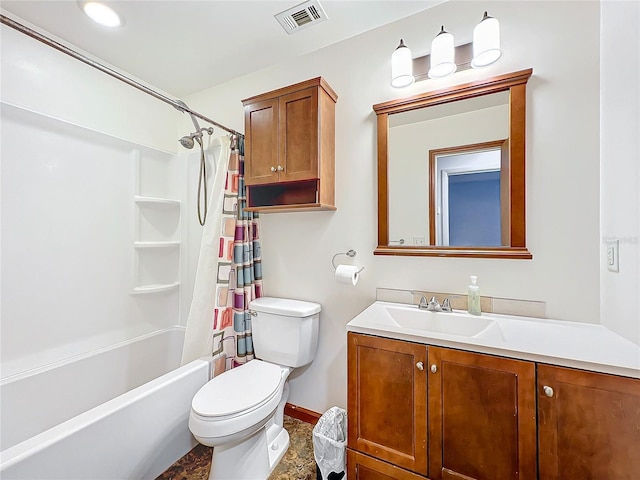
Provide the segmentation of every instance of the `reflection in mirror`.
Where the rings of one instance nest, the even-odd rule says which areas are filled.
[[[493,246],[508,245],[500,241],[500,231],[498,225],[498,242],[478,243],[470,230],[474,227],[470,224],[456,223],[457,231],[467,230],[467,234],[454,237],[458,240],[451,243],[448,239],[448,228],[447,203],[444,212],[435,208],[434,200],[442,199],[443,190],[441,185],[442,173],[433,169],[431,153],[438,152],[443,159],[457,153],[468,160],[467,167],[458,164],[457,168],[465,168],[468,173],[488,168],[473,164],[481,161],[482,156],[472,155],[474,148],[481,151],[491,147],[488,142],[507,138],[509,134],[509,91],[389,115],[388,164],[389,245],[396,239],[404,239],[405,245],[422,246],[426,245]],[[452,217],[461,221],[464,216],[473,216],[471,211],[459,212],[461,216]],[[464,185],[458,183],[455,191],[464,190]],[[501,170],[499,160],[497,170]],[[505,154],[508,163],[508,150]],[[449,191],[445,187],[444,194]]]
[[[505,177],[508,170],[508,139],[477,144],[433,150],[429,152],[430,191],[429,210],[430,224],[434,226],[430,231],[430,245],[447,246],[496,246],[508,245],[508,236],[501,229],[502,217],[508,213],[509,191],[500,187],[509,181]]]
[[[500,258],[532,258],[526,247],[525,224],[525,128],[526,84],[533,71],[529,69],[375,105],[378,131],[378,246],[374,253],[380,255],[470,256]]]

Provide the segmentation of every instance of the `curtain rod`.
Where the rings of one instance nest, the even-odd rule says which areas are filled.
[[[188,113],[217,127],[225,131],[238,136],[244,136],[243,134],[232,129],[224,126],[180,103],[104,65],[44,35],[0,13],[0,22],[24,34],[49,46],[109,75],[131,86],[172,106],[183,113]]]

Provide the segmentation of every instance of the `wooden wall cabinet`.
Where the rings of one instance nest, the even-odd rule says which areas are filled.
[[[590,479],[629,480],[640,478],[640,380],[546,365],[538,365],[538,431],[540,480]]]
[[[354,464],[348,465],[349,477],[359,478],[387,478],[389,464],[433,480],[511,479],[536,480],[535,374],[534,363],[422,345],[403,341],[348,333],[348,447]],[[366,477],[359,473],[360,468],[379,471],[380,477],[368,472]],[[374,457],[377,461],[365,461],[358,454]]]
[[[245,182],[248,191],[247,210],[266,211],[335,210],[334,190],[335,162],[335,104],[338,96],[323,78],[320,77],[243,100],[245,116]]]

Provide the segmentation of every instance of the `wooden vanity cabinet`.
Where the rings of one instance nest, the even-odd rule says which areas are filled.
[[[350,480],[425,480],[425,477],[367,455],[362,454],[354,450],[347,449],[347,478]]]
[[[348,333],[348,448],[422,475],[427,475],[427,379],[426,373],[427,351],[426,345],[353,333]],[[349,463],[348,477],[365,479],[382,478],[390,472],[379,467],[380,476],[357,473],[355,465]],[[365,463],[367,469],[376,471],[376,462]],[[349,458],[356,461],[359,457],[352,451]],[[383,462],[377,465],[388,466]]]
[[[429,468],[429,478],[433,480],[533,480],[537,478],[536,459],[535,365],[530,362],[430,346],[428,350]]]
[[[546,365],[538,365],[538,439],[540,480],[563,480],[567,479],[594,480],[631,480],[640,478],[640,380]]]
[[[348,477],[362,479],[409,478],[428,478],[434,480],[536,480],[535,367],[533,363],[359,334],[349,332],[348,337]],[[403,478],[390,467],[409,470]]]
[[[248,210],[267,211],[306,209],[334,210],[335,130],[335,104],[338,96],[322,78],[313,79],[243,100],[245,115],[245,182],[248,192]]]

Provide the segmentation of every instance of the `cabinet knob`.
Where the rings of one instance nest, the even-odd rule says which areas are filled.
[[[271,172],[275,172],[277,171],[276,168],[277,167],[271,166],[270,169]]]
[[[424,370],[424,366],[423,361],[422,363],[421,361],[417,363],[416,366],[418,369],[418,370],[422,371]]]
[[[280,165],[277,166],[277,171],[279,172],[284,171],[284,167]]]
[[[430,368],[430,369],[432,373],[437,373],[438,369],[436,364],[432,364]]]
[[[552,387],[548,386],[543,386],[543,390],[545,395],[548,397],[553,397],[554,393],[554,391]]]

